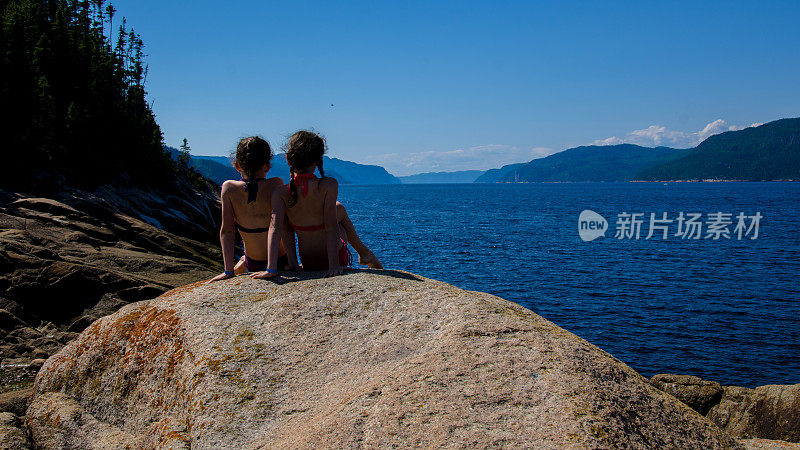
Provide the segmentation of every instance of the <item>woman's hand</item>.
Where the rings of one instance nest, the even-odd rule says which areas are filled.
[[[209,281],[209,283],[217,281],[223,280],[234,277],[235,275],[228,273],[223,273],[216,276]]]
[[[287,264],[285,268],[285,270],[290,271],[302,271],[303,269],[302,265],[295,265]]]
[[[266,271],[262,271],[260,272],[256,272],[249,274],[250,278],[255,279],[263,279],[275,277],[277,276],[277,271],[270,273],[272,272]]]
[[[335,265],[337,266],[331,267],[329,268],[326,274],[326,277],[331,277],[344,274],[343,273],[343,268],[339,265]]]

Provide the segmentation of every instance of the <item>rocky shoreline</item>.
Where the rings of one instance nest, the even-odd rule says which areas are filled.
[[[764,385],[752,389],[736,386],[723,386],[718,383],[687,375],[659,374],[651,378],[651,385],[675,397],[713,422],[719,427],[735,438],[744,439],[758,438],[785,441],[796,443],[800,442],[800,384],[790,385]]]
[[[82,369],[62,357],[59,364],[49,356],[72,352],[77,365],[76,346],[86,355],[86,327],[98,328],[118,319],[123,311],[182,299],[200,310],[211,308],[221,300],[203,300],[209,289],[197,284],[169,291],[216,274],[221,260],[216,241],[218,206],[215,189],[195,190],[179,195],[105,186],[92,193],[70,189],[45,197],[0,191],[0,264],[2,268],[0,306],[0,448],[27,448],[67,441],[47,441],[65,433],[96,434],[96,426],[125,442],[138,442],[136,427],[125,430],[125,420],[109,419],[102,410],[82,411],[87,405],[111,401],[105,394],[88,393],[86,383],[93,375],[55,381],[54,375],[95,368],[101,359]],[[724,385],[685,375],[657,375],[648,381],[600,350],[524,309],[486,294],[468,292],[411,274],[387,271],[380,276],[357,270],[326,285],[313,272],[275,285],[255,284],[241,277],[229,282],[235,286],[228,300],[237,299],[243,305],[293,305],[292,317],[274,319],[288,327],[306,305],[298,298],[311,295],[321,305],[306,318],[320,326],[320,316],[335,322],[345,315],[356,321],[374,312],[374,305],[383,305],[375,323],[428,323],[431,315],[462,325],[454,343],[468,338],[492,347],[507,345],[506,340],[527,335],[530,326],[551,337],[526,344],[536,351],[527,358],[548,358],[553,351],[562,355],[533,370],[535,380],[549,380],[551,389],[564,389],[564,380],[548,378],[548,371],[571,377],[562,367],[572,367],[585,377],[570,384],[567,397],[585,399],[572,417],[569,445],[606,448],[625,442],[631,445],[639,439],[664,439],[676,423],[696,423],[689,434],[699,441],[682,441],[690,448],[703,441],[714,447],[789,448],[800,440],[800,385],[745,388]],[[666,408],[677,413],[661,431],[644,426],[637,415],[655,413],[636,410],[636,404],[649,403],[667,405],[642,388],[640,383],[654,386],[697,411],[696,419],[672,406]],[[481,391],[504,389],[490,380],[507,372],[489,372],[485,381],[474,380],[471,406],[489,404],[513,416],[527,400],[515,400],[517,393],[500,394]],[[428,345],[420,335],[403,350],[389,338],[405,341],[417,331],[407,330],[399,337],[386,327],[372,338],[385,340],[383,347],[373,348],[380,361],[402,356],[416,345]],[[82,417],[73,429],[42,431],[41,417],[66,417]],[[414,393],[422,399],[440,389],[461,391],[445,395],[464,395],[464,386],[443,381]],[[473,430],[487,444],[503,442],[527,445],[534,441],[495,440],[490,429],[503,426],[499,418],[480,432]],[[319,342],[303,351],[308,355],[342,337],[341,331],[318,336]],[[173,444],[206,442],[210,435],[172,430],[183,438]],[[469,370],[488,364],[502,368],[510,362],[504,352],[493,351],[493,357]],[[396,309],[409,298],[397,292],[416,293],[416,309]],[[70,398],[41,400],[51,389],[69,394]],[[461,421],[471,429],[484,419],[465,415]],[[609,391],[602,395],[586,393],[593,382]],[[97,378],[97,386],[130,378],[131,372],[117,380]],[[139,403],[126,390],[116,401]],[[206,362],[206,376],[223,376]],[[427,442],[424,437],[407,437],[397,442]],[[106,361],[100,365],[107,375],[116,362]],[[516,386],[524,391],[541,385],[525,382]],[[169,336],[149,336],[157,347]],[[392,442],[398,438],[385,435],[374,444]],[[414,382],[410,379],[394,387],[407,390]],[[363,431],[358,439],[374,439],[373,432]],[[697,435],[718,428],[726,434]],[[503,351],[511,356],[520,350],[513,346]],[[101,340],[91,343],[101,349],[109,343]],[[535,408],[524,414],[551,414]],[[344,306],[348,297],[361,306]],[[631,405],[630,389],[640,397]],[[253,362],[239,354],[240,365]],[[589,370],[574,365],[579,362],[594,368]],[[306,412],[320,406],[306,403]],[[172,312],[188,313],[173,305]],[[431,312],[430,302],[440,302]],[[37,390],[32,383],[38,372]],[[392,408],[403,408],[404,403],[397,403]],[[71,446],[87,445],[74,441]]]
[[[156,297],[175,287],[213,276],[221,269],[221,257],[216,239],[219,213],[218,200],[212,186],[204,190],[193,188],[174,194],[123,187],[101,186],[94,193],[63,187],[48,197],[0,191],[0,355],[2,365],[25,364],[34,359],[47,358],[72,340],[86,327],[98,318],[113,313],[125,304]]]

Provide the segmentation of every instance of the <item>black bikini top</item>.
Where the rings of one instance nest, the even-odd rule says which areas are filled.
[[[241,180],[246,184],[244,188],[248,195],[248,203],[255,201],[257,195],[258,189],[258,181],[267,179],[265,178],[259,178],[250,180],[242,178]],[[255,228],[247,228],[240,225],[236,222],[234,222],[234,226],[238,231],[248,233],[261,233],[269,231],[269,227]]]
[[[236,222],[234,222],[234,225],[237,230],[241,232],[250,233],[263,233],[268,231],[270,227],[254,228],[246,228],[240,225]]]

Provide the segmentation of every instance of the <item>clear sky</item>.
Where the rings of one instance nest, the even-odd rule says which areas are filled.
[[[297,129],[312,128],[326,136],[331,156],[359,162],[380,164],[396,175],[424,172],[491,168],[524,161],[578,145],[621,142],[689,146],[710,133],[800,115],[800,10],[799,1],[664,1],[440,2],[386,1],[254,2],[115,0],[117,25],[122,14],[143,38],[150,68],[147,89],[167,144],[175,147],[186,136],[195,154],[222,155],[231,152],[240,137],[259,133],[277,148]]]

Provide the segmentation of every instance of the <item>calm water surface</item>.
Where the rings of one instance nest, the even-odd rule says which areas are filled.
[[[800,183],[571,183],[567,184],[340,186],[340,196],[361,236],[388,268],[407,270],[467,289],[489,292],[526,307],[608,351],[648,377],[658,373],[685,373],[731,385],[800,384]],[[673,222],[668,240],[646,240],[650,212],[674,219],[679,212],[714,212],[762,214],[758,239],[685,240],[672,236],[678,228]],[[586,208],[597,212],[608,220],[610,229],[605,238],[583,243],[577,232],[579,213]],[[619,212],[645,212],[641,239],[613,239]]]

